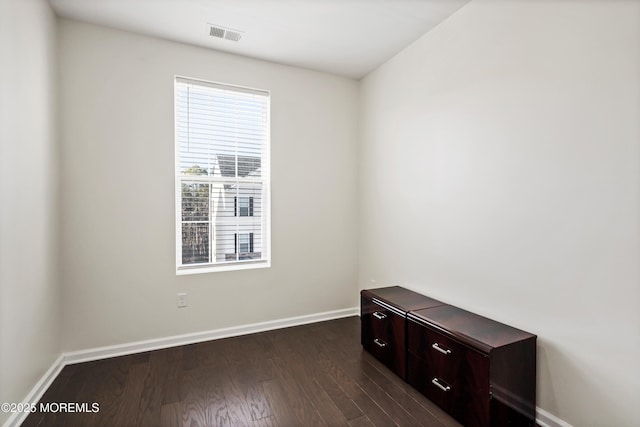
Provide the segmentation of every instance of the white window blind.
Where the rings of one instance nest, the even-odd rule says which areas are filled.
[[[176,201],[176,261],[178,274],[248,268],[262,267],[270,265],[270,232],[269,203],[270,97],[267,91],[257,90],[177,77],[175,81]]]

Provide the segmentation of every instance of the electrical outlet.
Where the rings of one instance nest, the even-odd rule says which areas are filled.
[[[187,307],[188,303],[187,298],[187,293],[178,293],[177,296],[177,307],[180,308]]]

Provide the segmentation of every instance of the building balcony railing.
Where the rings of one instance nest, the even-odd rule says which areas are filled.
[[[229,253],[225,254],[225,261],[245,260],[249,260],[260,259],[262,258],[261,253],[262,252],[250,252],[246,253]]]

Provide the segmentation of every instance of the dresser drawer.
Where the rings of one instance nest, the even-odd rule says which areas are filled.
[[[464,397],[457,383],[450,378],[446,382],[438,372],[423,359],[417,356],[410,351],[407,355],[407,382],[448,413],[453,414],[454,405],[457,400]]]
[[[404,379],[406,374],[405,333],[405,317],[403,313],[398,311],[382,302],[367,298],[361,296],[361,344],[365,349],[398,375]]]
[[[409,319],[407,329],[408,360],[407,381],[443,409],[466,426],[488,426],[490,397],[489,382],[489,359],[488,355],[448,337],[434,328]]]

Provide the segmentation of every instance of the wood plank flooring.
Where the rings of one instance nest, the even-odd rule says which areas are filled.
[[[452,427],[460,425],[363,350],[360,345],[360,321],[357,316],[330,321],[91,362],[66,366],[43,397],[41,402],[99,403],[98,413],[33,413],[23,422],[23,427],[40,426],[182,426],[189,427],[212,426],[409,426]]]

